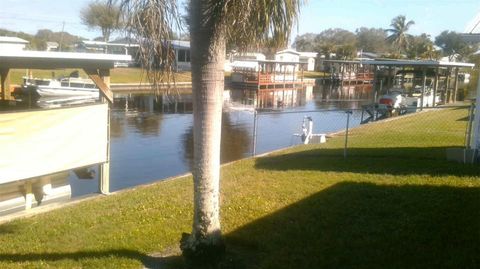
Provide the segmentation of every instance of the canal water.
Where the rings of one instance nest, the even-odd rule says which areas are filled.
[[[250,90],[226,89],[224,96],[224,105],[222,123],[221,159],[223,163],[251,156],[253,151],[254,109],[258,110],[257,121],[256,153],[259,154],[301,143],[300,138],[292,134],[301,132],[303,118],[307,116],[314,118],[314,133],[330,133],[346,129],[346,109],[360,109],[362,105],[371,103],[371,85],[333,87],[329,85],[319,85],[301,89],[265,90],[258,92]],[[116,95],[111,115],[111,142],[110,189],[114,191],[182,174],[191,171],[193,152],[193,122],[191,93],[171,91],[162,95],[125,93]],[[72,172],[69,178],[72,189],[72,196],[78,196],[98,191],[98,179],[88,180],[79,180]],[[351,128],[360,124],[360,110],[354,110],[350,123]]]

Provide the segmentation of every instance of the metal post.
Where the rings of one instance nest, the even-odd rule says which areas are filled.
[[[471,148],[472,145],[470,143],[472,135],[473,119],[475,108],[475,104],[473,101],[469,109],[469,116],[465,138],[465,148]],[[465,158],[464,159],[465,161]]]
[[[439,68],[436,68],[435,73],[435,78],[433,92],[433,107],[436,107],[437,103],[437,94],[439,78]]]
[[[252,155],[253,157],[256,156],[256,149],[257,131],[257,121],[258,123],[257,115],[258,117],[257,111],[258,110],[254,109],[254,115],[253,132],[253,136]]]
[[[457,100],[458,84],[458,80],[459,68],[457,68],[459,67],[455,68],[455,73],[454,84],[453,95],[453,99],[452,97],[454,104]]]
[[[107,148],[106,153],[107,155],[106,162],[101,164],[99,168],[99,192],[103,194],[109,194],[110,192],[110,137],[110,123],[111,103],[108,104],[107,119]],[[110,87],[110,69],[100,69],[99,72],[101,77],[103,81],[109,89]],[[102,97],[104,103],[109,101],[106,98]]]
[[[426,70],[424,67],[423,71],[422,86],[421,95],[420,110],[423,110],[425,103],[425,96],[426,80]],[[428,107],[428,102],[427,105]]]
[[[472,124],[473,128],[473,131],[472,138],[470,141],[470,148],[477,150],[480,145],[478,144],[480,140],[480,113],[479,109],[480,105],[480,73],[479,75],[477,85],[477,94],[476,98],[475,105],[474,119]]]
[[[449,91],[450,77],[450,68],[447,68],[445,80],[445,96],[444,101],[445,99],[445,104],[450,103],[451,95]]]
[[[353,111],[349,110],[345,112],[347,113],[347,121],[346,126],[345,139],[344,154],[344,158],[348,157],[347,156],[348,139],[349,129],[349,123],[350,115],[353,113],[351,112]]]
[[[373,75],[373,79],[372,92],[373,104],[375,104],[377,100],[376,99],[377,95],[376,97],[377,90],[376,92],[377,76],[377,66],[375,65],[373,65],[373,70],[374,74]]]

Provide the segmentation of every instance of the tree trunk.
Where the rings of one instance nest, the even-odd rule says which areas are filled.
[[[181,246],[184,255],[188,263],[196,265],[216,263],[224,254],[224,247],[221,235],[219,212],[220,150],[222,109],[224,84],[224,75],[223,66],[225,58],[225,38],[224,31],[215,26],[212,22],[205,20],[205,1],[191,1],[190,8],[191,52],[192,80],[194,123],[194,163],[193,167],[194,189],[194,214],[192,234],[183,236]]]

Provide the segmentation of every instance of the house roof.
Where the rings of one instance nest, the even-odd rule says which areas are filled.
[[[116,43],[112,42],[96,41],[84,40],[80,42],[87,46],[94,47],[138,47],[139,45],[135,43]]]
[[[190,41],[174,40],[172,40],[170,41],[172,45],[174,48],[185,49],[190,49]]]
[[[367,65],[390,66],[399,66],[422,67],[459,67],[472,68],[476,65],[472,63],[456,62],[452,62],[429,60],[394,60],[385,59],[381,60],[368,60],[360,61],[338,60],[323,60],[324,62],[341,63],[350,63]]]
[[[110,42],[85,40],[80,43],[82,43],[87,46],[94,47],[139,47],[139,44],[134,41],[135,40],[125,38],[124,39],[120,39]],[[190,49],[190,41],[172,40],[170,42],[173,47],[179,49]]]
[[[265,55],[261,53],[247,52],[241,52],[239,53],[235,53],[234,56],[236,58],[241,59],[243,58],[250,59],[265,60],[266,58],[266,56]]]
[[[290,49],[287,49],[277,52],[276,55],[281,54],[292,54],[299,55],[302,53],[295,51],[297,50],[292,49],[288,48]]]
[[[57,46],[57,47],[60,45],[56,42],[46,42],[47,46]]]
[[[300,53],[300,57],[315,58],[317,57],[318,53],[316,52],[298,52]]]
[[[5,43],[22,44],[28,44],[29,42],[23,39],[16,37],[14,37],[0,36],[0,43]]]

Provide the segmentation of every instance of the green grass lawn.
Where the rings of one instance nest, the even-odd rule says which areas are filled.
[[[420,113],[392,121],[370,124],[351,130],[349,158],[343,159],[343,135],[329,139],[326,144],[295,147],[259,158],[242,160],[223,167],[221,188],[222,224],[229,252],[228,268],[480,268],[480,166],[445,162],[445,147],[463,145],[466,109],[450,109],[440,111]],[[0,225],[0,268],[140,268],[164,263],[174,266],[182,263],[175,250],[182,232],[190,232],[192,213],[192,178],[187,177],[144,186],[106,197],[101,197],[33,217]],[[170,253],[169,258],[154,258],[154,253]]]
[[[148,79],[145,71],[140,68],[116,68],[111,70],[111,83],[147,83]],[[68,76],[72,72],[76,70],[80,71],[80,76],[86,78],[87,76],[85,72],[81,69],[67,69],[47,70],[33,69],[31,72],[33,77],[42,78],[52,78],[52,74],[55,77]],[[12,69],[10,72],[10,80],[12,84],[20,85],[22,82],[22,77],[27,76],[27,71],[24,69]],[[191,72],[187,71],[185,72],[179,72],[175,73],[175,80],[178,82],[191,82]],[[308,71],[304,73],[304,78],[318,78],[324,76],[324,72],[318,72]],[[231,72],[225,72],[225,77],[229,77]]]
[[[111,83],[144,83],[148,82],[146,74],[141,68],[116,68],[111,70]],[[55,77],[68,76],[72,71],[79,70],[81,77],[87,77],[86,73],[81,69],[68,69],[46,70],[39,70],[35,69],[31,71],[33,77],[42,78],[52,78],[52,71]],[[22,83],[22,77],[27,75],[25,69],[12,69],[10,75],[10,79],[12,84],[17,84],[17,85]],[[177,82],[187,82],[191,81],[191,72],[179,72],[175,74]]]

